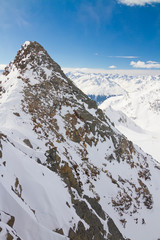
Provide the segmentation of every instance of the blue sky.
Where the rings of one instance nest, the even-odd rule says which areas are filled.
[[[43,45],[53,59],[63,67],[75,67],[98,68],[108,69],[110,67],[120,69],[145,68],[160,68],[160,0],[26,0],[0,0],[0,64],[8,64],[13,59],[21,45],[27,40],[36,41]]]

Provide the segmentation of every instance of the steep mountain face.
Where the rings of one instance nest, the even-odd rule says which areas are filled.
[[[58,64],[53,61],[45,50],[37,42],[25,42],[12,63],[7,66],[1,78],[0,93],[0,175],[1,182],[0,187],[1,196],[0,201],[0,239],[48,239],[61,239],[86,240],[90,239],[101,240],[105,239],[118,240],[129,239],[133,240],[142,239],[158,239],[160,235],[159,224],[160,180],[160,166],[149,156],[136,146],[135,146],[116,130],[106,115],[98,108],[95,102],[91,100],[66,77]]]

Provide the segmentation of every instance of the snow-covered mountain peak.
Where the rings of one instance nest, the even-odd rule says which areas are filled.
[[[21,47],[21,48],[18,52],[14,60],[6,67],[4,73],[3,71],[3,75],[8,76],[8,74],[12,74],[16,70],[15,69],[21,74],[22,80],[27,81],[32,85],[36,84],[40,81],[48,80],[53,75],[59,74],[62,78],[64,75],[59,65],[52,59],[44,48],[38,43],[34,41],[26,41]]]
[[[157,239],[159,235],[159,211],[160,194],[159,193],[160,185],[158,180],[160,176],[159,166],[155,161],[117,131],[106,116],[91,99],[73,84],[63,73],[58,64],[53,61],[45,50],[36,41],[24,44],[13,61],[4,72],[1,82],[0,115],[0,124],[1,128],[0,137],[0,191],[2,195],[0,202],[0,236],[4,240],[9,233],[13,238],[42,240],[63,239],[83,240],[92,239],[104,240],[108,239],[117,240],[129,238],[133,240],[142,239]],[[152,238],[153,220],[154,219],[154,235]],[[125,120],[124,114],[121,120]]]
[[[32,43],[30,42],[32,41],[25,41],[23,45],[21,45],[25,48]]]

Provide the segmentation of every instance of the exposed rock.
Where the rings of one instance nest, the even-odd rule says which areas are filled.
[[[18,112],[14,112],[12,113],[18,117],[20,117],[20,114]]]
[[[62,228],[60,229],[56,229],[55,232],[60,233],[58,234],[64,235],[63,229]]]
[[[84,198],[89,202],[91,206],[99,216],[100,217],[104,220],[106,220],[106,217],[104,211],[103,211],[101,206],[98,202],[97,199],[89,197],[85,195],[84,194]]]
[[[6,223],[11,227],[13,227],[15,221],[15,217],[13,216],[11,216],[10,220]]]
[[[28,147],[33,148],[32,144],[31,144],[29,139],[24,139],[23,141]]]
[[[125,237],[124,239],[122,235],[111,218],[108,219],[108,223],[109,233],[110,233],[108,239],[111,240],[125,240]]]
[[[86,234],[88,238],[86,239],[94,239],[92,238],[99,240],[97,239],[103,240],[107,238],[105,238],[106,232],[104,229],[102,224],[97,216],[93,213],[91,209],[90,210],[85,202],[86,201],[73,200],[74,206],[78,215],[80,216],[80,218],[84,220],[90,227],[87,231],[84,229],[82,224],[79,225],[80,229],[79,228],[79,233],[85,236]]]

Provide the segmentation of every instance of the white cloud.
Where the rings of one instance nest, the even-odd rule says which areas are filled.
[[[3,69],[7,66],[4,64],[0,64],[0,70],[5,70]]]
[[[133,6],[137,5],[141,6],[145,6],[147,4],[151,4],[149,5],[156,3],[160,3],[160,0],[118,0],[118,2],[129,6]]]
[[[145,62],[141,61],[134,62],[136,61],[131,61],[130,64],[132,67],[137,68],[144,68],[148,69],[155,68],[160,68],[160,63],[153,61],[149,61]]]
[[[118,68],[114,65],[109,66],[110,69],[113,69]]]
[[[131,59],[138,58],[138,56],[115,56],[118,58],[122,58]]]
[[[139,57],[137,56],[110,56],[109,57],[115,58],[119,58],[130,59],[134,59]]]

